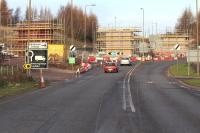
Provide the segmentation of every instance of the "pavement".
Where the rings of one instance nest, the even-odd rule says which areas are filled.
[[[43,72],[44,80],[51,82],[61,81],[64,80],[68,80],[74,78],[75,78],[75,72],[71,70],[63,69],[56,68],[52,67],[47,68],[49,69],[43,69]],[[32,75],[34,79],[39,80],[40,78],[40,70],[31,70],[31,75]]]
[[[200,105],[200,92],[196,91],[191,91],[165,75],[165,70],[172,64],[168,62],[149,62],[141,65],[125,66],[120,67],[119,73],[104,73],[102,68],[97,67],[75,79],[66,80],[55,82],[46,88],[24,94],[13,98],[4,99],[0,101],[0,132],[3,133],[199,133],[200,129]]]

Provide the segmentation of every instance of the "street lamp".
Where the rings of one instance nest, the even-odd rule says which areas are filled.
[[[141,9],[143,12],[143,59],[144,57],[144,8],[141,8]]]
[[[92,6],[97,6],[94,4],[90,4],[92,5],[85,5],[85,18],[84,25],[85,23],[84,29],[84,33],[85,31],[84,36],[84,50],[86,53],[86,33],[87,35],[86,30],[87,30],[86,27],[86,22],[87,24],[86,20],[86,16],[87,12],[86,11],[87,7]]]
[[[197,36],[197,74],[199,77],[199,49],[198,42],[199,44],[198,36],[198,32],[199,34],[198,29],[198,22],[199,24],[198,19],[198,0],[196,0],[196,19],[197,23],[196,21],[197,25],[196,30],[197,34],[196,32]]]
[[[74,40],[73,27],[73,0],[71,0],[71,45],[74,45]]]

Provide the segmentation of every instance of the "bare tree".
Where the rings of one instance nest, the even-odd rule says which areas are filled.
[[[82,8],[78,8],[77,6],[72,7],[70,4],[68,4],[64,7],[61,7],[58,13],[58,19],[62,19],[63,23],[65,23],[65,30],[68,37],[71,37],[71,33],[70,35],[71,30],[70,23],[71,23],[70,18],[71,20],[71,9],[73,13],[73,17],[74,33],[73,33],[76,40],[83,41],[84,39],[84,19],[86,16],[87,24],[87,41],[92,42],[92,36],[93,32],[92,32],[98,23],[98,22],[97,18],[95,14],[91,13],[89,15],[85,14]]]
[[[13,17],[13,22],[12,20],[13,24],[14,24],[20,21],[21,11],[22,10],[18,7],[15,11]]]
[[[12,15],[12,10],[11,10],[8,8],[6,0],[1,0],[0,3],[0,9],[1,23],[3,25],[7,25],[9,22],[8,23],[9,19],[11,19]]]
[[[189,30],[192,29],[194,22],[195,24],[194,20],[195,20],[191,10],[190,8],[186,8],[183,12],[181,16],[178,20],[177,24],[176,25],[176,29],[177,33],[179,31],[183,31],[181,32],[186,33],[190,32],[191,35],[192,31],[193,30]]]

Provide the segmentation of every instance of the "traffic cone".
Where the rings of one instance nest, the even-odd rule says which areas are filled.
[[[43,76],[41,76],[40,83],[40,88],[45,88],[46,87],[45,84]]]

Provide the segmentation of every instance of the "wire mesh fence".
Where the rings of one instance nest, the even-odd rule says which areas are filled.
[[[11,81],[18,81],[22,80],[26,78],[25,70],[22,69],[22,67],[21,69],[19,65],[0,65],[0,80]]]

